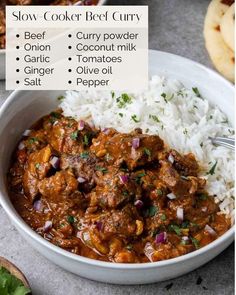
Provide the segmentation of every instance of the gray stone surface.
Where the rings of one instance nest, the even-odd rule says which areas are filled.
[[[234,294],[234,246],[233,244],[215,259],[209,263],[195,271],[176,279],[156,284],[137,286],[118,286],[99,283],[87,280],[76,276],[63,270],[47,260],[28,245],[11,224],[2,208],[0,208],[0,255],[9,259],[21,268],[29,280],[33,290],[33,295],[92,295],[96,294],[107,295],[134,295],[132,294],[143,295],[153,294],[187,295],[191,294],[196,295],[200,294],[213,295],[229,295]],[[202,31],[204,17],[209,0],[145,0],[129,1],[111,0],[108,4],[149,4],[150,18],[150,48],[170,52],[184,56],[204,64],[211,67],[209,59],[204,47]],[[4,89],[4,84],[0,81],[0,102],[2,103],[8,94]],[[196,285],[199,275],[203,280],[200,285]],[[172,289],[167,290],[166,286],[173,283]]]

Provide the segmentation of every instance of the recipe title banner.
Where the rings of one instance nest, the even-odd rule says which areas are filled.
[[[71,28],[80,26],[84,27],[118,27],[140,28],[146,26],[148,13],[148,6],[67,6],[63,8],[60,6],[37,6],[6,6],[6,19],[9,28],[14,28],[17,22],[17,27],[22,28],[26,25],[34,28],[38,27],[39,22],[41,27],[45,27],[49,28],[55,26],[60,27],[64,27],[67,22]]]
[[[146,89],[148,84],[148,6],[40,6],[8,6],[6,10],[6,90],[13,90],[19,88],[23,90],[106,90],[133,91]]]

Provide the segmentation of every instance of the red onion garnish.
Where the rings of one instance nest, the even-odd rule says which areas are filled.
[[[103,128],[102,131],[104,134],[108,135],[110,131],[111,130],[107,128]]]
[[[188,236],[184,236],[183,235],[182,240],[186,242],[187,240],[188,242],[189,238]]]
[[[103,223],[99,221],[96,222],[96,228],[99,230],[97,231],[101,231],[103,227]]]
[[[135,149],[139,148],[140,144],[140,139],[138,138],[133,138],[132,141],[132,147]]]
[[[43,205],[41,200],[36,200],[33,204],[33,208],[38,212],[42,212],[43,206]]]
[[[183,221],[184,217],[184,212],[183,208],[179,207],[178,206],[177,211],[176,215],[177,213],[177,218],[181,221]]]
[[[168,196],[167,197],[171,200],[176,199],[176,198],[175,194],[171,193],[170,193],[166,195]]]
[[[25,144],[23,142],[19,142],[21,143],[18,145],[18,150],[23,150],[25,148]]]
[[[202,212],[207,212],[207,207],[202,207]]]
[[[217,234],[215,230],[211,227],[208,225],[206,225],[204,229],[205,229],[205,232],[206,230],[209,234],[213,235],[216,235]]]
[[[43,228],[44,232],[46,232],[50,231],[50,230],[52,227],[52,221],[46,221],[44,227]]]
[[[77,179],[79,183],[83,183],[86,182],[86,179],[82,177],[78,177]]]
[[[155,241],[157,244],[160,243],[165,243],[167,238],[167,233],[166,232],[162,232],[158,234],[157,233],[155,240]]]
[[[136,200],[134,204],[135,205],[137,209],[141,209],[142,208],[144,204],[143,201],[139,200]]]
[[[129,178],[127,175],[120,175],[119,177],[121,182],[124,184],[128,182]]]
[[[30,135],[31,131],[32,130],[25,130],[22,135],[26,137]]]
[[[150,261],[153,261],[152,256],[154,254],[155,250],[151,243],[149,242],[147,242],[144,248],[144,252],[146,256],[147,256]]]
[[[54,155],[50,161],[51,166],[52,165],[54,169],[58,169],[60,165],[60,159],[57,157],[55,156]]]
[[[168,160],[172,165],[174,162],[174,158],[172,154],[170,154],[169,153]]]
[[[80,120],[78,126],[78,130],[80,130],[80,131],[84,129],[85,125],[85,122],[82,120]]]

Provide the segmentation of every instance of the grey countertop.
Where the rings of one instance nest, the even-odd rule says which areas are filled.
[[[67,272],[50,262],[31,247],[27,243],[18,233],[11,223],[1,207],[0,210],[0,255],[9,259],[22,269],[29,280],[33,290],[33,295],[92,295],[96,294],[109,295],[126,295],[135,294],[139,295],[176,294],[187,295],[192,294],[196,295],[200,294],[213,295],[227,295],[234,294],[234,246],[233,244],[217,257],[206,265],[186,275],[176,279],[156,284],[137,286],[118,286],[100,283],[84,279]],[[114,0],[110,0],[109,4],[133,4],[149,5],[150,20],[149,31],[150,48],[174,53],[194,60],[211,67],[211,64],[204,46],[204,42],[202,34],[204,17],[209,1],[205,0],[132,0],[128,1]],[[4,83],[0,81],[0,103],[4,101],[8,94],[4,89]],[[200,282],[199,277],[203,278],[201,284],[196,284]]]

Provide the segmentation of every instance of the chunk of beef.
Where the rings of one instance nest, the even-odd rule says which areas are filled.
[[[24,175],[23,176],[23,186],[25,194],[33,200],[34,198],[37,194],[38,193],[38,189],[37,185],[39,180],[41,180],[45,177],[49,170],[51,166],[50,162],[51,153],[51,149],[49,145],[39,151],[34,152],[30,154],[28,160]]]
[[[57,152],[62,153],[73,154],[71,155],[79,154],[83,152],[90,146],[91,140],[95,133],[86,123],[82,131],[78,122],[73,119],[65,117],[60,117],[60,114],[56,113],[48,120],[52,120],[53,124],[48,125],[47,134],[47,139],[49,143]]]
[[[182,175],[187,176],[197,176],[199,168],[199,166],[196,160],[194,155],[191,153],[182,156],[175,150],[170,150],[170,152],[169,154],[174,158],[174,162],[173,165],[178,172]]]
[[[129,174],[123,172],[115,168],[109,168],[105,174],[100,178],[98,184],[95,189],[91,194],[91,199],[90,206],[93,207],[98,206],[104,208],[116,208],[132,200],[139,199],[141,198],[141,188],[130,178]]]
[[[85,152],[79,155],[71,155],[63,154],[60,159],[60,168],[64,170],[69,169],[67,168],[72,169],[76,177],[80,179],[80,189],[86,192],[90,192],[95,185],[96,176],[95,172],[95,168],[97,164],[97,159],[90,154]]]
[[[39,182],[38,185],[39,192],[47,199],[55,201],[60,200],[64,198],[64,199],[76,191],[78,186],[78,183],[72,172],[69,170],[65,170],[67,171],[62,171],[58,172],[54,175],[48,178],[46,178]]]
[[[164,145],[162,140],[158,136],[141,134],[139,129],[129,134],[118,133],[112,129],[110,129],[105,132],[101,132],[97,138],[93,139],[93,143],[91,147],[91,151],[98,157],[104,158],[108,163],[113,164],[119,166],[124,162],[131,171],[136,167],[144,165],[153,161],[158,158],[158,153],[163,149]]]

